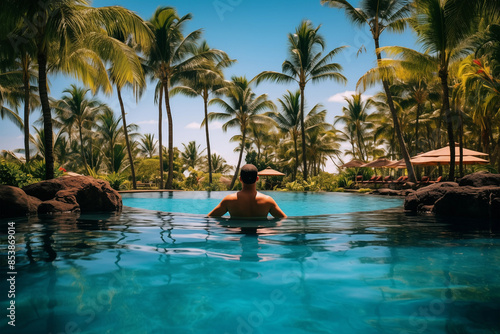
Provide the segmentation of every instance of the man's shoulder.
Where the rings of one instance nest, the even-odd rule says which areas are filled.
[[[231,193],[233,194],[226,195],[223,199],[223,201],[230,201],[237,200],[237,193]]]
[[[274,200],[271,196],[258,192],[257,195],[258,198],[267,202],[274,202]]]

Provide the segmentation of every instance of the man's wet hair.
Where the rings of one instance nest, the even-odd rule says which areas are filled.
[[[251,184],[255,183],[257,179],[258,171],[255,165],[251,164],[247,164],[243,166],[242,166],[240,170],[240,173],[241,181],[246,184]]]

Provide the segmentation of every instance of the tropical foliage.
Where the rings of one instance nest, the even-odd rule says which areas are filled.
[[[224,190],[238,187],[237,177],[242,161],[255,164],[260,170],[270,166],[286,174],[285,178],[271,178],[262,181],[261,187],[302,191],[335,190],[354,187],[357,173],[370,174],[366,169],[345,170],[336,176],[325,172],[328,161],[337,165],[354,158],[365,162],[382,157],[405,161],[408,175],[414,180],[431,170],[413,169],[410,157],[426,151],[450,145],[451,162],[446,171],[451,181],[467,172],[459,152],[455,169],[455,145],[485,152],[492,164],[483,169],[496,170],[500,169],[500,7],[497,1],[429,0],[395,0],[361,1],[355,6],[346,0],[321,0],[320,4],[342,10],[354,25],[368,27],[374,41],[376,66],[360,78],[357,84],[359,92],[345,98],[343,107],[329,120],[327,108],[305,96],[306,85],[323,81],[345,83],[341,65],[332,61],[345,47],[326,48],[326,41],[312,21],[304,20],[287,37],[287,54],[280,71],[265,70],[249,81],[244,75],[233,75],[229,82],[223,73],[235,62],[224,51],[215,49],[202,39],[202,29],[186,33],[186,26],[192,14],[179,15],[173,7],[159,7],[147,22],[129,10],[119,6],[93,8],[88,0],[46,0],[43,7],[32,6],[29,0],[5,0],[2,4],[0,37],[0,120],[22,130],[25,147],[12,151],[3,151],[0,160],[0,183],[22,186],[46,178],[50,179],[67,171],[104,178],[117,189],[146,187],[201,190]],[[200,98],[198,114],[206,138],[203,144],[187,140],[178,147],[174,147],[174,112],[170,99],[177,94]],[[158,108],[158,134],[142,134],[138,125],[126,122],[129,115],[121,94],[126,91],[137,100],[142,99],[150,78]],[[211,149],[209,127],[213,121],[223,121],[222,130],[236,129],[238,133],[229,140],[237,144],[238,161],[233,165]],[[400,32],[410,28],[418,38],[415,48],[379,45],[383,32]],[[297,89],[283,91],[281,97],[272,102],[266,94],[257,94],[255,86],[264,81],[297,85]],[[76,78],[59,96],[51,96],[49,76],[61,73]],[[115,110],[96,96],[100,93],[116,93],[119,107]],[[163,146],[163,114],[167,116],[167,147]],[[37,18],[37,31],[27,30],[24,24]],[[379,90],[370,96],[361,93],[369,86]]]

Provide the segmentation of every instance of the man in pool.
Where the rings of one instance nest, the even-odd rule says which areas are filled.
[[[246,164],[240,170],[240,180],[242,184],[242,190],[236,193],[228,195],[207,215],[210,217],[220,217],[229,211],[232,218],[266,218],[269,213],[276,218],[286,218],[286,214],[282,211],[272,197],[257,192],[256,187],[256,183],[258,179],[258,169],[252,164]]]

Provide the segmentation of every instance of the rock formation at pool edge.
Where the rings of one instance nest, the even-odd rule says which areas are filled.
[[[495,174],[481,172],[468,175],[461,179],[459,183],[451,182],[443,182],[427,186],[411,192],[406,196],[404,206],[405,210],[415,212],[432,212],[439,215],[481,218],[485,218],[500,219],[500,174]]]
[[[121,197],[117,191],[111,188],[108,182],[90,177],[84,176],[66,176],[29,185],[22,189],[10,186],[0,185],[0,218],[20,216],[39,213],[39,214],[65,212],[79,212],[83,213],[88,212],[119,211],[122,207],[122,202]]]

